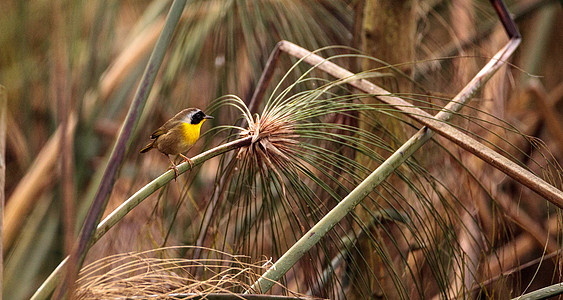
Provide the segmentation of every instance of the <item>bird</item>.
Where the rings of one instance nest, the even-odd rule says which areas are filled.
[[[188,151],[196,142],[200,135],[200,129],[205,120],[214,118],[211,116],[207,115],[201,110],[197,108],[187,108],[178,113],[150,135],[151,142],[140,150],[140,153],[145,153],[154,148],[159,150],[162,153],[167,156],[172,165],[169,169],[174,169],[176,179],[179,174],[177,166],[171,158],[170,155],[180,155],[183,159],[182,163],[188,161],[193,166],[192,160],[184,155],[183,153]]]

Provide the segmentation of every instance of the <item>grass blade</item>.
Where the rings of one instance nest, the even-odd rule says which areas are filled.
[[[265,293],[304,255],[327,233],[351,211],[361,201],[423,145],[435,134],[425,126],[395,152],[337,205],[305,234],[266,272],[254,283],[251,289]],[[450,119],[454,113],[459,111],[504,63],[516,49],[520,42],[520,37],[511,40],[474,78],[448,105],[435,116],[435,122],[444,122]],[[355,77],[345,76],[351,80]],[[387,91],[379,94],[389,94]]]
[[[91,245],[97,241],[122,218],[145,199],[153,193],[174,179],[175,175],[173,170],[169,170],[145,186],[134,194],[115,210],[106,217],[97,227],[96,232],[92,234]],[[69,258],[67,256],[42,284],[31,298],[33,300],[46,299],[53,290],[63,275],[63,272],[67,266]],[[216,156],[248,144],[251,138],[242,138],[219,146],[191,158],[195,167],[197,165]],[[178,171],[181,174],[187,171],[191,168],[190,163],[186,162],[178,165]]]
[[[102,180],[93,201],[76,244],[69,260],[70,266],[68,276],[64,283],[60,287],[59,292],[55,294],[55,299],[61,298],[76,277],[85,257],[87,250],[91,244],[91,238],[107,204],[107,200],[115,182],[118,170],[122,162],[133,131],[137,125],[140,114],[144,107],[149,94],[151,90],[173,35],[174,31],[186,4],[186,0],[175,0],[171,7],[165,25],[152,53],[138,88],[113,149]]]

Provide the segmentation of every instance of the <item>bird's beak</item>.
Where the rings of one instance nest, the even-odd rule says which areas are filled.
[[[206,116],[202,118],[206,119],[214,119],[214,117],[213,116],[206,115]]]

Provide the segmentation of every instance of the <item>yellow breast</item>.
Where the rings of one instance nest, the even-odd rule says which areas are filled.
[[[182,123],[182,131],[184,139],[183,140],[184,143],[186,148],[190,147],[194,145],[198,139],[200,134],[200,129],[203,122],[201,122],[198,124]]]

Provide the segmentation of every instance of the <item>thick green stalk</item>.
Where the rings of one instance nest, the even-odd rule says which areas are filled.
[[[308,251],[329,231],[352,210],[361,201],[370,193],[396,169],[427,141],[433,136],[433,132],[424,127],[405,143],[361,183],[299,240],[270,268],[253,284],[250,291],[256,291],[260,293],[265,293]]]
[[[512,299],[515,300],[532,300],[547,299],[554,296],[561,295],[563,294],[563,282],[561,282],[553,285],[542,288],[515,298]]]
[[[558,207],[563,208],[563,192],[557,189],[521,166],[482,144],[470,136],[449,124],[437,119],[425,111],[402,99],[394,96],[389,92],[366,80],[362,79],[357,80],[353,73],[301,47],[283,40],[279,45],[281,50],[339,79],[346,79],[346,83],[357,88],[363,92],[375,95],[381,101],[392,106],[406,115],[420,123],[478,157],[540,195]],[[487,66],[494,65],[502,66],[519,43],[520,39],[514,39],[508,44],[491,60]],[[463,91],[477,91],[473,88],[480,82],[488,80],[487,74],[479,73]],[[458,97],[451,101],[452,107],[446,107],[444,113],[449,115],[448,110],[457,107],[456,102],[463,102],[465,97]]]
[[[429,129],[423,128],[412,137],[395,152],[349,194],[298,241],[252,286],[251,290],[255,290],[261,293],[268,291],[275,282],[282,276],[310,249],[330,230],[351,211],[355,208],[356,205],[370,193],[397,168],[427,141],[433,136],[433,132]]]
[[[143,187],[130,197],[103,220],[101,221],[92,237],[92,245],[98,241],[101,237],[129,212],[148,197],[163,186],[167,184],[175,178],[173,170],[169,170]],[[66,267],[69,257],[65,258],[42,284],[31,298],[31,300],[38,300],[47,299],[60,280]],[[194,166],[199,165],[208,160],[214,157],[249,144],[252,137],[245,137],[219,146],[202,153],[192,158]],[[192,166],[187,162],[178,165],[179,175],[189,170]]]
[[[391,174],[417,150],[433,136],[434,132],[427,127],[423,127],[394,153],[324,217],[300,239],[271,267],[254,283],[248,292],[257,291],[264,294],[308,251],[329,231],[352,210],[361,201]],[[507,45],[500,51],[491,60],[452,100],[451,102],[432,119],[436,122],[443,123],[448,120],[465,105],[499,68],[503,65],[516,49],[520,42],[519,37],[509,41]],[[377,94],[384,95],[389,93],[377,87],[381,91]],[[346,76],[350,81],[354,81],[354,77]]]
[[[91,244],[91,238],[104,211],[110,194],[116,179],[118,171],[124,158],[133,132],[138,122],[139,117],[143,109],[167,50],[186,3],[186,0],[175,0],[171,7],[164,26],[150,58],[126,117],[112,151],[101,182],[95,195],[85,220],[77,242],[73,248],[72,252],[68,261],[70,266],[65,280],[58,289],[53,297],[55,299],[59,299],[63,298],[67,291],[72,289],[72,285],[84,260],[86,254]]]

